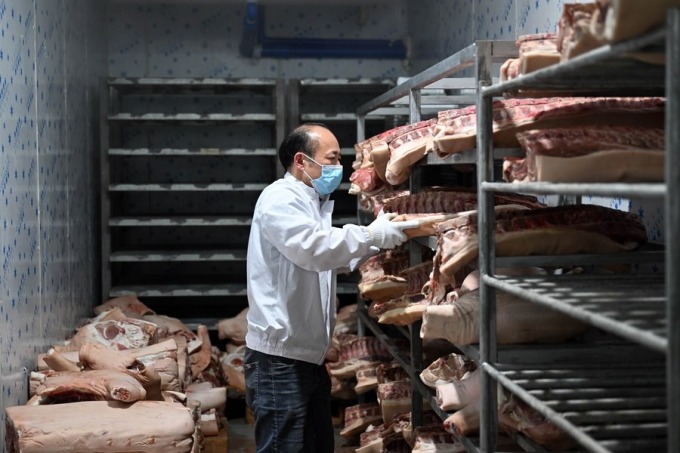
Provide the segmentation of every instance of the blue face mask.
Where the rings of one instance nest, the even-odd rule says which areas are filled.
[[[322,171],[320,177],[315,179],[311,178],[305,171],[305,173],[309,178],[314,189],[322,196],[327,196],[337,189],[341,182],[343,174],[343,165],[324,165],[320,164],[310,157],[305,155],[305,157],[320,166]]]

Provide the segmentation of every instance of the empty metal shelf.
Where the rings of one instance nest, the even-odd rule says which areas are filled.
[[[246,261],[246,250],[212,250],[184,250],[180,251],[162,250],[148,250],[120,251],[111,253],[110,258],[110,262],[175,262],[198,261]]]
[[[150,86],[154,85],[163,86],[173,86],[177,87],[186,86],[232,86],[237,88],[241,88],[245,86],[276,86],[277,81],[273,79],[249,78],[230,79],[218,78],[173,78],[151,77],[132,78],[121,77],[108,80],[108,86],[120,86],[124,87],[131,86]]]
[[[238,114],[220,113],[201,114],[195,113],[179,113],[175,114],[155,113],[134,114],[128,113],[119,113],[107,117],[111,121],[146,122],[168,122],[172,123],[183,122],[203,123],[214,122],[254,121],[276,121],[276,115],[265,113]]]
[[[499,277],[483,276],[483,280],[486,284],[508,293],[555,309],[604,330],[665,354],[668,345],[666,334],[666,302],[664,281],[662,276],[586,274],[588,275],[573,275],[534,277]]]
[[[139,297],[178,297],[201,296],[247,296],[246,284],[192,284],[158,285],[150,284],[148,285],[120,285],[112,287],[109,293],[109,297],[117,297],[127,295],[136,295]],[[337,294],[356,294],[356,285],[348,283],[337,283]]]
[[[120,191],[133,192],[166,191],[173,192],[202,191],[245,192],[247,191],[254,192],[261,192],[268,184],[245,183],[223,184],[216,183],[214,184],[113,184],[109,186],[109,190],[113,192]]]
[[[139,297],[178,297],[201,296],[246,296],[246,284],[194,284],[178,285],[121,285],[112,287],[109,293],[109,297],[116,297],[128,295],[136,295]]]
[[[109,226],[116,227],[146,227],[161,226],[184,227],[209,226],[247,226],[251,225],[252,217],[218,216],[192,217],[183,217],[179,216],[173,217],[156,217],[146,216],[144,217],[117,217],[109,219]]]
[[[171,148],[136,148],[132,149],[124,148],[109,148],[109,155],[124,156],[245,156],[249,157],[254,156],[277,156],[277,150],[273,148],[250,149],[242,148]]]

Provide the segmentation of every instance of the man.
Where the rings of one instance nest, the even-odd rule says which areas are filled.
[[[404,229],[416,227],[415,222],[392,222],[393,214],[379,216],[370,226],[349,225],[339,228],[331,227],[333,203],[328,197],[338,186],[342,178],[339,143],[331,131],[319,124],[304,124],[293,131],[282,143],[279,149],[279,158],[286,171],[285,176],[268,186],[261,194],[256,204],[248,245],[247,270],[249,310],[245,360],[246,400],[254,412],[257,452],[289,452],[332,453],[334,449],[334,435],[330,406],[330,378],[323,363],[325,354],[330,345],[336,318],[336,272],[340,269],[354,270],[362,260],[382,249],[394,248],[407,240]]]

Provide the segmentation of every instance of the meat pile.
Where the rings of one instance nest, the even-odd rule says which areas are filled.
[[[541,33],[520,36],[516,42],[518,49],[518,58],[513,58],[509,59],[501,66],[500,73],[500,80],[504,81],[513,79],[523,74],[526,74],[560,62],[560,54],[557,48],[555,33]]]
[[[456,354],[449,354],[434,361],[420,375],[422,383],[435,389],[437,405],[451,414],[443,423],[442,428],[447,432],[467,436],[478,433],[480,422],[480,370],[475,363],[464,357]],[[529,406],[499,386],[498,407],[499,428],[508,433],[522,433],[537,443],[551,450],[573,448],[573,442],[568,435]]]
[[[657,137],[664,124],[664,98],[626,98],[604,97],[596,98],[541,97],[528,99],[506,99],[493,102],[492,121],[494,147],[518,148],[530,142],[542,144],[536,160],[541,168],[548,157],[575,157],[602,151],[610,152],[595,157],[595,165],[582,164],[571,174],[590,170],[592,179],[592,168],[603,168],[620,160],[624,156],[629,159],[625,170],[609,170],[609,173],[630,173],[641,159],[654,159],[653,170],[645,170],[642,175],[620,180],[657,180],[663,158],[659,150]],[[400,186],[407,181],[413,165],[431,152],[441,158],[475,149],[477,136],[477,118],[476,105],[440,112],[436,118],[395,128],[355,145],[356,155],[349,193],[358,194],[361,208],[375,214],[398,198],[410,194]],[[512,71],[530,71],[554,63],[557,58],[561,34],[528,35],[519,39],[520,57],[516,63],[509,62],[503,67],[504,77],[509,78]],[[568,150],[549,152],[565,142],[564,136],[575,139]],[[607,141],[606,135],[614,136],[622,130],[624,135],[618,142]],[[644,142],[632,139],[639,131],[648,136]],[[588,131],[599,130],[602,126],[613,128],[598,135]],[[602,176],[606,182],[614,177],[606,174]],[[559,169],[558,164],[553,164],[553,168]],[[514,175],[515,180],[524,179]]]
[[[475,209],[454,214],[451,218],[431,224],[438,239],[434,257],[422,257],[422,264],[410,266],[404,250],[394,250],[376,255],[362,266],[363,295],[372,297],[369,313],[380,322],[405,325],[422,318],[420,333],[424,346],[442,341],[454,348],[478,343],[480,322],[479,273],[474,269],[478,251],[478,213]],[[528,197],[506,195],[513,200],[496,199],[495,247],[497,256],[623,253],[634,249],[647,242],[647,231],[636,215],[608,208],[589,205],[545,207]],[[373,408],[373,418],[379,409],[383,417],[380,421],[364,422],[360,451],[380,451],[388,447],[400,451],[418,451],[414,448],[429,448],[430,439],[450,439],[445,433],[471,435],[479,429],[480,373],[475,363],[463,356],[451,354],[433,361],[420,375],[422,382],[434,389],[438,406],[451,414],[446,420],[426,427],[425,432],[435,428],[439,434],[419,440],[399,429],[399,421],[410,413],[411,386],[408,380],[380,383],[380,369],[388,365],[367,364],[356,373],[361,393],[376,389],[378,406]],[[577,339],[587,333],[589,326],[571,317],[498,290],[496,298],[497,342],[502,344],[561,343]],[[509,394],[500,393],[498,413],[500,427],[507,432],[519,432],[550,449],[570,448],[572,440],[559,429],[525,404]],[[390,199],[382,207],[387,211],[419,214],[421,210],[453,210],[474,207],[473,195],[462,190],[454,195],[451,191],[434,191]],[[516,268],[495,268],[495,275],[542,275],[556,273],[552,268]],[[371,292],[370,282],[391,282],[391,291]],[[559,273],[584,272],[576,266],[564,266]],[[614,267],[603,270],[607,272],[622,272],[623,268]],[[440,447],[457,451],[455,444]],[[351,435],[359,432],[355,425]],[[648,140],[643,134],[638,140]],[[423,275],[429,275],[424,285]]]
[[[30,373],[30,398],[25,406],[7,407],[5,450],[11,453],[37,451],[118,452],[125,451],[152,452],[199,452],[202,436],[217,435],[221,427],[220,415],[226,406],[226,380],[205,326],[199,326],[196,334],[177,319],[156,314],[134,296],[125,296],[110,300],[94,309],[96,316],[77,329],[74,335],[63,344],[55,345],[47,352],[39,356],[37,370]]]
[[[595,127],[538,129],[523,131],[516,135],[526,157],[505,157],[503,168],[503,178],[509,182],[530,182],[537,181],[560,182],[659,182],[664,180],[665,138],[663,128],[648,128],[629,126],[604,126]]]
[[[501,66],[500,81],[509,80],[545,67],[571,59],[604,45],[630,39],[651,31],[664,25],[667,8],[680,5],[679,0],[667,0],[648,3],[632,0],[598,0],[594,2],[582,3],[565,3],[560,16],[554,33],[544,33],[521,36],[516,42],[518,49],[518,58],[509,59]],[[650,52],[640,52],[627,55],[649,63],[664,64],[663,54]]]

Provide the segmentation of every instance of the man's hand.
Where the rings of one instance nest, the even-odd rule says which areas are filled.
[[[416,228],[419,224],[417,220],[403,221],[392,222],[392,219],[398,214],[392,213],[386,214],[382,213],[367,227],[370,235],[371,245],[384,249],[392,249],[404,243],[409,237],[402,231],[406,229]]]

